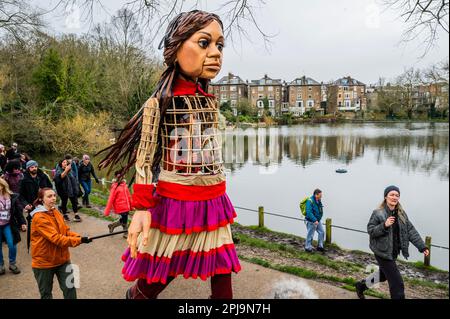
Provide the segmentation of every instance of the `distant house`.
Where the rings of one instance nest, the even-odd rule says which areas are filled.
[[[264,102],[267,98],[268,110],[271,115],[275,116],[280,114],[283,101],[283,83],[281,79],[273,79],[265,75],[264,77],[258,80],[252,80],[250,84],[249,83],[250,100],[252,107],[257,108],[259,116],[262,116],[264,112]]]
[[[350,111],[354,112],[362,110],[366,110],[367,105],[366,96],[366,85],[358,80],[354,79],[349,76],[340,79],[334,82],[328,86],[328,95],[327,108],[328,113],[333,113],[337,111],[345,112]]]
[[[239,102],[244,99],[248,99],[248,84],[242,80],[239,76],[229,73],[228,75],[223,77],[218,81],[210,84],[209,89],[209,93],[215,95],[218,100],[220,105],[227,102],[229,103],[233,111],[234,115],[237,115],[237,107]]]
[[[289,111],[295,116],[299,116],[304,114],[305,112],[313,110],[317,112],[324,113],[324,109],[322,108],[324,99],[326,102],[326,92],[324,92],[326,86],[320,83],[309,77],[304,76],[291,81],[287,86],[287,98],[289,106]]]

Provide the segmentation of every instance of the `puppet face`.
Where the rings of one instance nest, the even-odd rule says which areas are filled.
[[[222,64],[224,41],[223,33],[219,23],[214,21],[204,28],[199,30],[181,45],[177,52],[177,61],[181,69],[182,74],[194,79],[200,78],[207,79],[212,79],[220,72]]]

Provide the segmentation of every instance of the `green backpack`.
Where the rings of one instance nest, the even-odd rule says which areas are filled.
[[[300,203],[300,209],[303,216],[306,216],[306,204],[309,199],[312,202],[310,197],[305,197]]]

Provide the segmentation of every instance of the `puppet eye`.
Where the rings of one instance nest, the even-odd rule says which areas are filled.
[[[222,52],[224,48],[224,44],[222,43],[217,43],[217,47],[220,52]]]
[[[204,49],[206,49],[208,47],[209,43],[209,41],[205,39],[201,39],[200,41],[199,39],[199,43],[198,41],[200,47]]]

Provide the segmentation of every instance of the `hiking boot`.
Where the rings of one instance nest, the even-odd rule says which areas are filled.
[[[120,222],[121,221],[117,221],[115,222],[114,222],[110,224],[108,224],[109,232],[109,233],[113,233],[115,228],[122,225]]]
[[[364,280],[362,281],[360,281],[355,284],[356,292],[359,299],[365,299],[364,292],[364,291],[368,289],[368,288]]]
[[[91,204],[90,206],[89,198],[86,198],[85,203],[85,207],[88,208],[92,208]]]
[[[311,249],[306,249],[305,247],[305,252],[309,253],[313,253],[313,250]]]
[[[11,265],[10,264],[9,269],[13,274],[20,274],[21,272],[19,268],[15,265]]]
[[[81,222],[82,221],[80,216],[77,214],[75,214],[74,219],[75,222]]]
[[[315,249],[319,252],[325,253],[327,251],[322,247],[318,247]]]
[[[6,271],[5,272],[5,268],[4,265],[1,265],[0,268],[0,275],[4,275]]]
[[[71,221],[68,215],[69,214],[63,214],[64,220],[68,222],[70,222]]]

